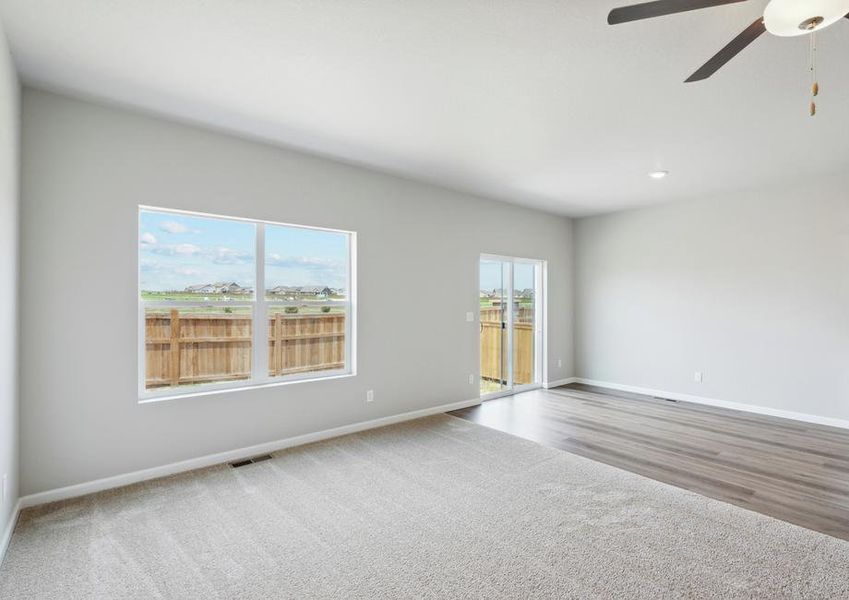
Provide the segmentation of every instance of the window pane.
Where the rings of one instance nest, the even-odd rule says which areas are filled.
[[[265,231],[265,287],[267,300],[300,301],[330,299],[343,300],[348,298],[349,234],[336,232],[272,225],[267,225]]]
[[[255,286],[255,245],[256,225],[246,222],[144,210],[140,212],[139,247],[140,293],[143,300],[189,300],[200,299],[204,301],[252,299]]]
[[[481,259],[479,270],[480,304],[480,395],[507,390],[508,367],[506,363],[507,337],[503,325],[506,320],[505,305],[507,297],[507,275],[509,267],[508,263],[498,260]]]
[[[513,322],[514,334],[513,345],[513,374],[514,384],[519,385],[534,383],[535,379],[535,332],[534,321],[536,273],[536,265],[528,263],[515,262],[513,270],[514,283]]]
[[[252,336],[252,307],[211,305],[206,306],[171,308],[149,308],[145,310],[145,390],[187,386],[249,379],[251,374]]]
[[[315,303],[302,303],[296,306],[269,305],[269,375],[273,377],[301,373],[339,369],[343,369],[345,365],[347,307]]]

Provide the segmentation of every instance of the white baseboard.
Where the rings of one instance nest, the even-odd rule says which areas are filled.
[[[849,420],[840,419],[754,405],[716,399],[668,391],[614,383],[581,378],[575,378],[575,382],[579,383],[629,392],[718,407],[788,419],[840,428],[849,429]]]
[[[19,509],[80,496],[174,474],[215,465],[262,454],[380,427],[476,405],[481,403],[479,397],[472,400],[456,402],[361,422],[224,452],[199,457],[165,465],[118,475],[28,495],[19,499]]]
[[[19,499],[14,506],[10,520],[0,538],[0,566],[2,566],[8,548],[22,507]]]
[[[546,382],[543,383],[543,388],[548,389],[568,384],[577,382],[577,378],[572,377]]]

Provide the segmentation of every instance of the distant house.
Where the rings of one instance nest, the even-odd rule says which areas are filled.
[[[488,298],[499,301],[507,296],[507,290],[495,289],[490,292],[485,290],[480,290],[480,298]],[[514,298],[532,298],[534,295],[534,290],[530,288],[519,290],[514,290],[513,294]]]
[[[216,287],[212,284],[200,284],[196,285],[191,285],[185,288],[184,292],[193,293],[216,293]]]
[[[218,283],[211,284],[217,289],[217,293],[228,294],[242,294],[249,293],[252,291],[248,288],[244,288],[235,282],[216,282]]]
[[[228,294],[232,295],[241,294],[250,294],[253,289],[243,287],[235,282],[217,282],[210,284],[200,284],[187,286],[184,291],[189,293],[206,294]]]
[[[277,296],[282,296],[294,298],[298,296],[300,291],[300,288],[289,286],[276,286],[276,287],[269,289],[267,293]]]
[[[331,295],[332,291],[329,287],[321,286],[307,286],[302,288],[301,289],[301,297],[308,297],[325,298]]]
[[[292,299],[299,298],[327,298],[335,292],[331,288],[324,286],[306,286],[302,287],[286,286],[277,286],[267,291],[273,295],[287,297]]]

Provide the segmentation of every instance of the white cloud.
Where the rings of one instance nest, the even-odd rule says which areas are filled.
[[[191,244],[179,244],[174,247],[174,252],[178,254],[187,255],[193,255],[201,252],[201,248],[195,245]]]
[[[197,276],[201,272],[196,269],[179,267],[175,269],[174,268],[174,272],[180,275],[189,276]]]
[[[194,244],[186,243],[179,244],[168,244],[142,245],[142,249],[155,254],[166,256],[196,256],[210,261],[216,264],[244,264],[252,262],[253,258],[253,254],[249,252],[239,251],[225,247],[201,247]]]
[[[145,232],[140,238],[140,242],[142,245],[149,246],[157,244],[157,240],[155,236],[149,232]]]
[[[330,259],[316,257],[294,256],[285,257],[273,253],[268,255],[267,260],[267,265],[286,268],[296,268],[325,271],[333,271],[341,269],[343,265],[339,261],[335,261]]]
[[[239,251],[225,247],[218,247],[212,250],[212,260],[217,264],[238,264],[252,262],[253,258],[253,254],[249,252]]]
[[[160,266],[156,261],[141,259],[140,262],[140,270],[144,272],[152,272],[158,270]]]
[[[163,231],[173,234],[179,234],[188,232],[190,230],[188,228],[180,223],[173,221],[164,221],[159,224],[159,228]]]

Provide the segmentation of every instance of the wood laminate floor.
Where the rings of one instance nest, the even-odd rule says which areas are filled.
[[[578,384],[543,390],[537,390],[490,401],[449,414],[548,445],[849,541],[849,431],[818,425],[683,402],[677,402]]]

